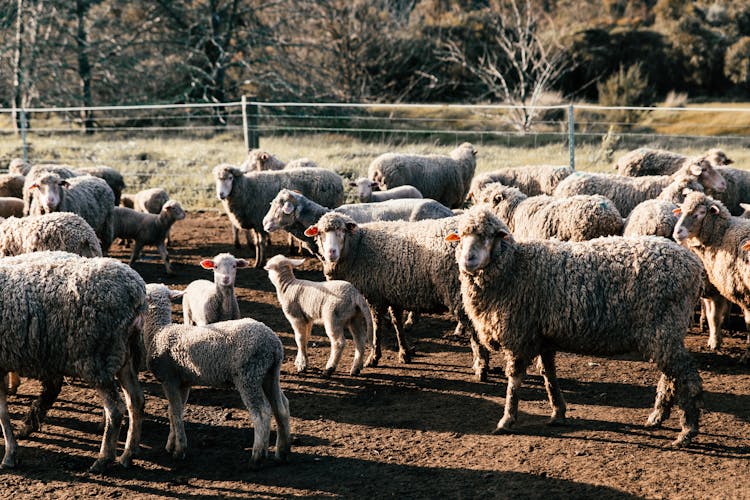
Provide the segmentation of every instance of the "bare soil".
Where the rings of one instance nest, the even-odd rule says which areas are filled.
[[[265,270],[238,270],[237,291],[242,315],[261,320],[278,333],[287,349],[281,384],[290,401],[294,439],[292,463],[281,466],[270,464],[255,473],[248,468],[253,433],[248,415],[235,391],[195,387],[185,410],[189,453],[185,461],[174,461],[163,449],[168,434],[167,405],[158,382],[147,372],[140,375],[147,396],[142,451],[131,469],[113,467],[105,476],[87,472],[99,449],[101,405],[93,389],[69,380],[41,431],[20,442],[20,467],[0,472],[0,496],[6,498],[57,497],[238,497],[559,498],[750,498],[750,368],[738,362],[746,348],[744,331],[728,331],[721,353],[706,350],[707,335],[694,328],[685,339],[703,376],[705,405],[699,436],[688,449],[672,449],[669,445],[678,432],[680,411],[675,410],[662,429],[652,430],[643,427],[654,398],[658,373],[652,364],[632,357],[604,358],[559,354],[558,371],[569,407],[565,425],[546,426],[549,408],[541,378],[530,370],[523,389],[517,433],[508,435],[491,435],[504,403],[505,379],[498,368],[485,383],[475,381],[470,366],[471,356],[467,340],[453,336],[453,322],[445,315],[424,315],[409,334],[418,351],[411,365],[398,363],[393,336],[386,331],[382,366],[366,369],[357,378],[347,375],[353,351],[350,341],[336,375],[327,380],[321,373],[330,348],[323,330],[315,327],[311,344],[311,367],[305,374],[296,374],[293,364],[296,349],[290,327],[280,309]],[[163,282],[182,289],[193,279],[212,279],[211,273],[197,266],[199,259],[228,251],[240,256],[251,256],[250,248],[231,248],[228,218],[216,212],[193,213],[174,227],[171,255],[178,276],[168,277],[154,251],[135,266],[148,282]],[[17,425],[40,388],[35,381],[24,381],[17,396],[10,398],[12,417]],[[298,274],[307,279],[323,280],[319,265],[312,257]],[[277,237],[271,253],[286,252],[285,238]],[[112,255],[126,260],[130,250],[114,245]],[[500,353],[491,359],[495,368],[504,366]],[[181,309],[176,305],[174,319],[181,322]],[[745,327],[735,320],[729,328]]]

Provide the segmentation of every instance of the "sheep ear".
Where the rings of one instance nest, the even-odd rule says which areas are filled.
[[[39,184],[35,183],[30,186],[29,185],[29,190],[38,189],[40,188]]]
[[[347,184],[351,187],[357,187],[357,183],[353,181],[351,181]]]
[[[681,214],[682,213],[682,209],[679,207],[677,207],[672,210],[672,213],[677,216]]]
[[[283,214],[289,215],[293,213],[295,209],[293,204],[288,201],[287,201],[283,204],[282,209]]]
[[[748,211],[750,211],[750,204],[746,203],[739,203],[739,206],[745,210]]]
[[[181,297],[185,294],[185,290],[175,290],[169,289],[169,299],[173,301]]]
[[[745,240],[741,245],[740,247],[743,251],[747,251],[750,250],[750,238],[749,240]]]
[[[377,182],[371,182],[371,188],[379,188],[380,186],[381,185]]]
[[[269,158],[269,154],[267,153],[262,153],[260,156],[260,160],[263,162],[267,161]]]
[[[445,236],[445,241],[450,242],[455,242],[460,241],[460,237],[456,232],[452,232]]]
[[[65,180],[60,180],[58,183],[58,185],[65,188],[69,188],[70,186],[69,182]]]
[[[249,266],[249,262],[247,260],[243,259],[236,259],[236,262],[237,268],[245,268]]]
[[[712,203],[709,208],[711,212],[718,215],[720,213],[720,209],[717,205],[713,204]]]
[[[287,259],[287,260],[292,266],[293,267],[298,267],[302,265],[305,261],[307,259],[301,258],[303,259]]]
[[[691,174],[698,176],[702,174],[704,170],[702,164],[704,162],[700,161],[702,162],[697,162],[692,164],[689,169]]]
[[[200,261],[200,265],[205,269],[212,269],[215,267],[212,259],[205,259]]]
[[[305,236],[312,237],[314,237],[318,235],[318,230],[316,226],[309,226],[304,232]]]
[[[511,233],[502,229],[498,230],[498,235],[501,240],[508,242],[514,242],[514,239]]]
[[[345,224],[346,231],[351,233],[355,231],[357,227],[357,224],[352,222],[349,222]]]

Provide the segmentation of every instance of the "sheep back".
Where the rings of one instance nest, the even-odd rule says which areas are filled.
[[[627,217],[623,231],[623,236],[629,237],[653,235],[667,238],[671,238],[678,218],[673,211],[677,206],[674,202],[658,199],[644,201],[636,206]]]
[[[4,174],[0,176],[0,197],[4,197],[23,198],[23,188],[25,180],[24,176],[17,174]]]
[[[9,256],[32,252],[45,251],[63,251],[72,253],[85,257],[102,257],[102,252],[100,243],[94,231],[86,221],[76,214],[63,212],[20,218],[10,218],[0,222],[0,255]]]
[[[574,172],[571,167],[558,165],[530,165],[528,166],[506,168],[484,173],[476,176],[471,182],[470,193],[475,195],[490,183],[499,182],[507,186],[515,187],[528,196],[535,196],[543,194],[551,195],[559,183]]]

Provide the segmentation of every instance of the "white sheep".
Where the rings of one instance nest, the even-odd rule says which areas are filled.
[[[370,180],[366,177],[360,177],[355,180],[350,182],[348,186],[357,188],[357,192],[358,200],[362,203],[378,202],[395,199],[410,198],[419,199],[423,198],[421,192],[413,186],[407,185],[398,186],[384,191],[379,190],[379,184]]]
[[[319,166],[312,160],[308,158],[301,158],[293,160],[288,163],[284,162],[274,155],[265,151],[258,149],[250,149],[244,162],[240,165],[240,169],[246,172],[257,171],[276,170],[302,168],[315,168]]]
[[[560,182],[575,171],[570,167],[562,165],[529,165],[517,167],[508,167],[476,175],[471,181],[469,196],[471,198],[488,184],[498,182],[511,187],[515,187],[528,196],[547,195],[552,195],[555,189]]]
[[[161,284],[148,284],[146,288],[149,308],[143,331],[143,338],[146,349],[147,367],[161,383],[169,404],[170,433],[165,448],[176,458],[184,458],[187,448],[187,440],[184,427],[184,409],[191,387],[195,385],[224,388],[228,385],[236,389],[250,414],[254,430],[254,440],[250,467],[257,468],[267,453],[272,413],[277,425],[275,459],[284,461],[290,453],[289,403],[280,387],[280,372],[283,359],[283,346],[277,335],[264,324],[249,318],[216,323],[206,326],[191,326],[171,323],[171,299],[181,296],[183,292],[173,291]]]
[[[214,278],[213,282],[206,280],[196,280],[190,283],[186,289],[183,299],[183,308],[184,324],[201,326],[222,321],[240,319],[239,306],[235,294],[235,286],[236,272],[237,268],[247,268],[250,264],[244,259],[238,259],[228,253],[222,253],[211,259],[205,259],[200,262],[201,267],[213,270]]]
[[[344,330],[349,329],[355,344],[355,354],[350,373],[358,376],[364,363],[365,349],[372,347],[373,327],[370,309],[363,295],[350,283],[340,280],[333,280],[325,282],[315,282],[296,278],[292,269],[303,264],[304,259],[289,259],[281,255],[276,255],[267,262],[265,268],[268,272],[269,278],[275,287],[283,312],[293,329],[298,350],[295,363],[298,372],[304,371],[307,366],[307,346],[313,325],[320,324],[324,326],[331,345],[331,350],[324,375],[329,376],[334,373],[342,355],[345,344]]]
[[[624,154],[618,159],[614,166],[620,175],[629,176],[669,175],[680,169],[689,158],[685,155],[665,150],[646,148],[639,148]],[[715,148],[707,151],[704,156],[714,167],[728,165],[734,162],[721,150]]]

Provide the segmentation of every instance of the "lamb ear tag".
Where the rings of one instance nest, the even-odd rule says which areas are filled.
[[[672,213],[675,215],[680,215],[681,213],[681,208],[679,207],[672,209]]]
[[[200,265],[205,269],[212,269],[214,268],[214,264],[212,260],[210,259],[205,259],[201,261],[200,260]]]
[[[312,237],[316,236],[318,234],[318,230],[316,226],[309,226],[304,232],[305,236]]]
[[[747,251],[750,250],[750,240],[746,240],[742,245],[741,248],[743,251]]]
[[[460,240],[460,236],[456,233],[455,232],[451,232],[445,237],[445,241],[450,242],[456,242]]]

